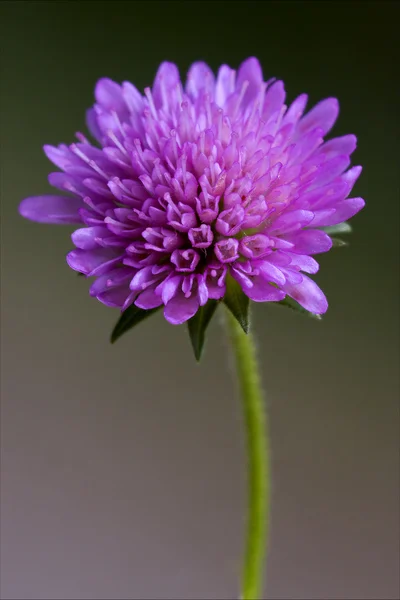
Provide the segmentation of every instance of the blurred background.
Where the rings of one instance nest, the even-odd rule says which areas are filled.
[[[400,11],[396,2],[217,2],[94,2],[1,2],[1,198],[2,202],[1,577],[2,599],[237,599],[246,501],[242,420],[228,348],[219,318],[212,324],[203,363],[196,365],[185,327],[172,327],[158,314],[111,347],[108,336],[119,313],[88,297],[88,283],[67,268],[64,256],[71,249],[70,228],[43,226],[22,220],[16,209],[25,196],[51,192],[46,177],[53,168],[41,151],[44,143],[72,142],[75,131],[84,130],[84,111],[92,104],[95,81],[102,76],[133,81],[140,90],[151,83],[161,60],[176,61],[184,77],[191,62],[205,59],[215,71],[222,62],[234,67],[251,54],[260,58],[266,79],[273,76],[284,79],[289,102],[304,91],[310,94],[310,106],[326,96],[337,96],[342,110],[333,134],[355,133],[360,143],[353,160],[365,168],[354,193],[365,198],[368,206],[354,220],[350,246],[321,256],[317,279],[329,298],[330,310],[322,322],[314,322],[272,305],[255,306],[253,317],[270,420],[273,479],[272,528],[267,572],[267,597],[274,599],[399,599],[399,446],[398,361],[399,91],[397,34]]]

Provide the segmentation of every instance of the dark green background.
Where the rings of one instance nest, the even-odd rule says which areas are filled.
[[[262,63],[266,79],[275,76],[285,81],[289,101],[302,92],[310,93],[310,105],[332,94],[340,99],[341,113],[334,134],[355,133],[360,141],[353,160],[365,168],[354,192],[367,200],[366,208],[355,218],[351,246],[322,256],[318,281],[327,293],[331,309],[320,324],[270,305],[256,305],[253,316],[270,418],[273,477],[273,504],[267,590],[269,598],[399,599],[398,227],[399,223],[399,85],[397,36],[400,11],[396,2],[56,2],[0,2],[1,9],[2,378],[1,495],[1,591],[3,599],[72,598],[225,599],[238,597],[237,580],[241,553],[245,503],[245,471],[241,416],[228,359],[229,351],[218,318],[213,325],[202,365],[195,365],[185,327],[170,327],[159,314],[111,347],[107,339],[118,313],[88,297],[88,284],[67,268],[64,256],[71,247],[70,228],[45,227],[22,220],[16,210],[23,197],[49,191],[46,176],[53,169],[41,150],[43,143],[71,142],[75,131],[84,130],[84,110],[92,103],[95,81],[102,76],[133,81],[140,89],[150,84],[161,60],[176,61],[184,75],[192,61],[205,59],[215,70],[223,61],[236,68],[245,57],[255,54]]]

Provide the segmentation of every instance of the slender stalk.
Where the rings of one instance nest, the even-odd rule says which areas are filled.
[[[266,420],[255,348],[251,334],[245,334],[233,316],[227,311],[227,325],[235,357],[237,374],[239,379],[247,441],[248,483],[248,504],[246,548],[244,558],[242,589],[241,600],[259,600],[262,596],[264,567],[267,545],[269,496],[269,479],[268,474],[269,468]]]

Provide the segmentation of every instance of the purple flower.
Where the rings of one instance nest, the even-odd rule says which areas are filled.
[[[348,198],[362,167],[348,168],[357,139],[351,134],[324,142],[324,138],[334,124],[339,110],[337,100],[329,97],[304,114],[308,96],[302,94],[287,108],[283,81],[264,82],[260,65],[254,57],[242,63],[237,73],[224,64],[216,77],[205,63],[195,63],[190,68],[184,88],[175,65],[167,62],[160,65],[153,87],[145,89],[144,96],[130,83],[119,84],[102,78],[95,87],[95,105],[87,113],[87,125],[98,146],[93,145],[79,132],[76,144],[44,147],[46,155],[60,170],[49,175],[49,182],[63,194],[29,197],[20,204],[20,214],[41,223],[80,224],[71,237],[75,247],[66,257],[70,268],[95,278],[89,293],[107,305],[124,310],[132,304],[146,310],[164,305],[165,319],[177,325],[188,320],[211,299],[222,299],[231,276],[250,299],[259,302],[280,301],[288,295],[313,314],[325,313],[328,304],[322,291],[307,274],[317,273],[319,266],[313,255],[330,250],[333,240],[323,228],[341,224],[365,206],[362,198]]]

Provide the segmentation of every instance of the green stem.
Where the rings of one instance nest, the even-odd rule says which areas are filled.
[[[243,574],[242,593],[241,600],[260,600],[262,593],[264,565],[267,545],[269,484],[268,473],[269,466],[266,419],[254,343],[251,334],[245,334],[236,320],[228,310],[227,323],[235,357],[237,373],[240,385],[247,439],[248,483],[248,500],[247,535]]]

